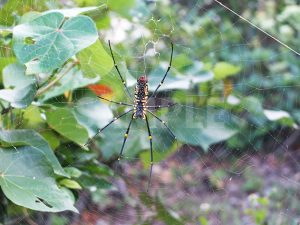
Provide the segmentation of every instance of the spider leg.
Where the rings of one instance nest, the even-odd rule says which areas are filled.
[[[112,120],[106,125],[102,128],[98,130],[98,132],[91,138],[90,138],[84,146],[85,146],[89,145],[92,140],[98,135],[106,128],[114,122],[125,115],[134,110],[132,109],[122,114],[117,117],[116,117]]]
[[[152,138],[151,131],[150,129],[147,115],[145,115],[146,123],[148,132],[148,136],[150,144],[150,164],[151,162],[150,168],[149,181],[148,179],[147,192],[148,192],[150,187],[152,174],[153,164],[153,155],[152,142]]]
[[[169,132],[173,137],[175,140],[176,138],[176,137],[169,127],[167,126],[166,122],[162,120],[153,113],[151,111],[147,110],[147,112],[148,112],[154,117],[158,120],[166,127]]]
[[[129,91],[125,81],[122,76],[120,72],[117,64],[116,63],[113,53],[111,46],[110,40],[108,41],[111,55],[113,60],[114,66],[115,67],[120,78],[123,84],[125,89],[126,89],[127,95],[129,96],[131,100],[133,99]]]
[[[173,106],[178,104],[176,103],[171,103],[173,104],[164,105],[150,106],[145,106],[148,108],[153,109],[168,108],[169,108]]]
[[[152,95],[151,95],[149,99],[156,95],[156,93],[162,84],[163,84],[166,77],[170,69],[172,64],[173,52],[173,44],[171,41],[171,55],[169,65],[167,70],[164,76],[163,77],[163,78],[156,88]]]
[[[121,102],[117,102],[104,98],[100,96],[96,96],[101,99],[115,104],[129,106],[134,106],[131,104]]]
[[[118,160],[120,160],[122,157],[123,152],[125,144],[127,140],[127,139],[130,129],[134,116],[134,115],[133,113],[127,129],[126,133],[125,133],[123,142],[119,156]]]

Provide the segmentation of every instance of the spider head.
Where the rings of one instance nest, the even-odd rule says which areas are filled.
[[[144,84],[148,82],[146,75],[143,75],[139,77],[137,81],[139,82],[137,83]]]

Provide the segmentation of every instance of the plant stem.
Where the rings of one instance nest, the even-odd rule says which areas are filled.
[[[68,69],[63,73],[58,76],[48,84],[46,86],[42,87],[41,88],[37,90],[36,97],[37,97],[43,94],[56,84],[59,80],[63,78],[73,67],[79,63],[79,61],[74,61]]]

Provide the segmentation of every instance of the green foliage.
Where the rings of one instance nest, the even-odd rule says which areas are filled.
[[[52,129],[59,133],[63,136],[80,145],[84,145],[87,142],[88,136],[86,129],[78,123],[75,117],[75,116],[69,109],[65,108],[60,108],[52,110],[47,110],[46,113],[47,122]]]
[[[67,190],[58,187],[52,173],[52,166],[47,159],[43,151],[37,151],[38,149],[33,146],[21,146],[11,150],[1,149],[0,154],[2,161],[0,168],[0,185],[6,197],[16,204],[32,209],[41,211],[54,212],[68,210],[77,211],[74,207],[74,199],[71,193]]]
[[[93,22],[89,17],[81,16],[72,17],[65,20],[64,15],[58,12],[51,12],[42,15],[29,22],[14,27],[13,35],[14,39],[14,50],[16,55],[20,62],[26,64],[27,69],[26,72],[27,74],[52,72],[55,69],[61,66],[71,57],[81,50],[87,47],[95,42],[97,38],[97,33],[96,28]],[[25,40],[30,39],[30,42]]]
[[[0,65],[1,77],[0,104],[2,108],[0,119],[1,128],[0,135],[1,144],[0,159],[0,184],[5,196],[14,203],[30,209],[53,212],[68,210],[75,211],[73,190],[85,189],[99,193],[113,187],[108,178],[114,175],[109,168],[96,160],[114,161],[118,156],[129,117],[121,120],[95,139],[89,149],[83,147],[87,140],[112,119],[114,114],[121,114],[126,107],[116,108],[98,100],[99,92],[88,89],[91,84],[99,84],[99,91],[108,90],[105,97],[123,101],[127,100],[120,80],[115,70],[107,45],[101,38],[109,32],[102,29],[111,27],[113,19],[124,19],[130,28],[125,31],[126,40],[113,46],[119,68],[131,89],[143,69],[149,76],[149,90],[153,92],[167,68],[170,50],[169,40],[164,40],[164,35],[170,37],[174,43],[174,59],[170,73],[158,93],[161,101],[178,103],[169,110],[157,110],[157,114],[164,119],[177,137],[176,142],[160,123],[155,124],[155,118],[150,118],[154,149],[154,161],[158,162],[169,156],[183,144],[194,145],[208,151],[212,144],[225,141],[228,148],[244,150],[251,144],[251,148],[260,149],[266,136],[282,127],[295,128],[300,121],[298,94],[297,88],[286,89],[284,93],[276,91],[262,92],[252,90],[268,90],[277,87],[299,87],[299,59],[272,43],[265,44],[254,31],[249,32],[249,26],[233,23],[229,15],[216,10],[204,11],[198,15],[203,2],[198,0],[196,8],[176,3],[171,5],[164,1],[149,2],[126,0],[76,0],[72,3],[75,8],[64,8],[63,3],[31,0],[8,0],[0,10]],[[299,6],[283,4],[265,11],[254,12],[252,8],[246,9],[258,18],[257,25],[266,18],[277,25],[263,28],[270,32],[278,34],[280,39],[299,48]],[[144,121],[137,121],[134,125],[124,151],[125,157],[134,158],[139,155],[145,167],[149,166],[149,144]],[[156,213],[145,225],[155,220],[169,224],[184,224],[181,218],[165,206],[158,197],[153,199],[144,194],[141,198],[146,207],[155,209]],[[155,42],[154,49],[159,51],[160,64],[146,54],[147,68],[141,68],[145,64],[134,62],[143,51],[147,37]],[[245,192],[258,191],[263,183],[254,175],[246,172]],[[262,200],[260,210],[249,209],[248,213],[260,224],[265,221],[266,213]],[[210,176],[210,182],[217,188],[221,188],[225,174],[220,170]],[[133,24],[140,28],[141,38],[134,33]],[[199,217],[200,224],[208,224],[206,217]],[[54,224],[65,224],[58,219]],[[101,28],[99,41],[97,28]],[[1,206],[1,212],[6,210]]]
[[[105,50],[102,45],[100,41],[96,41],[96,43],[85,49],[78,54],[78,58],[80,62],[81,66],[81,68],[85,76],[86,77],[90,77],[92,78],[101,76],[102,77],[103,77],[108,74],[113,66],[113,62],[110,56]]]

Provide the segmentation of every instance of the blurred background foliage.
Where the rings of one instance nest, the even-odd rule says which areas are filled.
[[[119,107],[97,99],[97,94],[115,101],[129,101],[113,65],[107,43],[110,38],[119,68],[132,92],[137,78],[145,72],[149,78],[149,90],[153,92],[167,68],[171,51],[170,42],[174,42],[174,55],[172,69],[153,104],[177,103],[174,107],[155,111],[158,115],[166,121],[179,139],[175,140],[152,117],[150,121],[154,139],[154,157],[156,162],[162,161],[181,149],[195,147],[200,154],[212,151],[219,145],[228,152],[238,155],[245,152],[277,150],[298,127],[300,120],[299,85],[300,63],[297,55],[232,14],[211,0],[184,1],[176,0],[149,1],[137,0],[21,0],[9,0],[0,2],[0,28],[1,114],[1,150],[0,183],[2,189],[1,198],[1,221],[11,221],[21,215],[37,218],[42,215],[6,202],[6,197],[16,204],[33,210],[50,211],[76,210],[73,199],[80,200],[81,193],[90,193],[90,198],[97,203],[109,204],[109,190],[115,190],[113,170],[115,166],[129,118],[124,118],[95,139],[88,149],[84,146],[88,139],[115,116],[125,111],[126,107]],[[299,52],[300,6],[296,0],[238,1],[228,0],[223,2],[241,15]],[[144,206],[156,212],[145,220],[139,218],[139,224],[154,224],[158,221],[168,224],[186,224],[191,222],[187,216],[171,211],[155,193],[152,198],[143,192],[139,197]],[[127,161],[141,160],[146,169],[149,164],[149,149],[145,125],[141,121],[136,123],[130,134],[124,153]],[[251,217],[256,224],[265,224],[271,200],[255,195],[243,213]],[[61,25],[47,28],[60,30],[75,23],[75,31],[63,34],[68,40],[52,43],[53,37],[45,35],[43,24],[56,20],[61,21]],[[244,173],[247,181],[242,188],[247,193],[258,191],[263,183],[250,172]],[[213,188],[221,188],[227,175],[223,170],[218,170],[207,179]],[[8,185],[3,172],[11,172],[16,183],[31,193],[32,198],[13,184]],[[68,224],[64,217],[54,216],[49,219],[51,224]],[[206,212],[197,215],[200,224],[209,224]],[[30,181],[19,180],[15,173],[20,170],[17,175],[34,178]],[[51,184],[56,191],[49,193],[43,187]],[[146,181],[148,172],[145,168],[142,173],[142,180]],[[19,151],[24,149],[24,155],[17,157]],[[43,51],[42,45],[50,46],[48,50]],[[35,190],[30,189],[30,184],[39,187]],[[8,161],[18,157],[18,163]],[[145,181],[139,191],[146,189]],[[34,153],[36,148],[40,150],[41,154]],[[43,168],[37,172],[31,168]],[[16,197],[11,191],[18,193]]]

